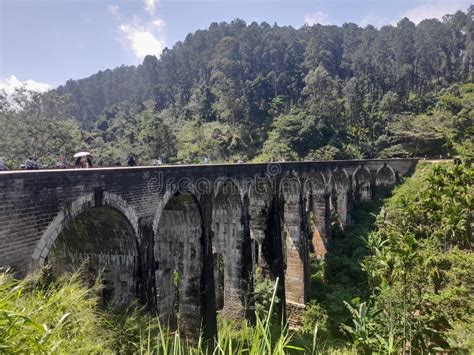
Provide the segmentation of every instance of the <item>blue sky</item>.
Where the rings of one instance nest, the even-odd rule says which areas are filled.
[[[0,88],[8,90],[22,81],[27,81],[27,87],[39,91],[62,84],[70,78],[77,79],[86,77],[98,71],[123,65],[138,64],[146,54],[159,54],[165,46],[172,47],[178,40],[183,40],[188,33],[207,28],[211,22],[229,21],[239,17],[247,22],[258,21],[299,27],[306,23],[311,24],[316,23],[341,25],[346,22],[353,22],[363,26],[370,24],[377,26],[393,23],[405,16],[417,23],[424,18],[440,18],[444,14],[467,9],[472,0],[366,0],[362,1],[350,0],[256,0],[117,0],[0,0]]]

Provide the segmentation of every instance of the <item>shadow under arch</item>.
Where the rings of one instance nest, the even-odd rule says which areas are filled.
[[[363,166],[359,166],[353,173],[354,196],[356,201],[364,201],[372,199],[373,195],[372,186],[372,177],[370,172],[367,168]]]
[[[351,189],[349,176],[344,169],[338,169],[332,172],[330,180],[331,198],[330,200],[332,212],[336,214],[336,218],[341,226],[342,228],[349,224],[350,224],[350,219],[349,212],[351,200],[350,199],[350,193]]]
[[[79,215],[86,210],[101,207],[109,207],[120,212],[131,226],[136,237],[139,238],[138,219],[136,212],[123,198],[115,194],[104,191],[101,199],[97,199],[94,193],[86,194],[76,199],[58,212],[56,216],[43,233],[40,239],[37,243],[33,252],[29,267],[29,271],[35,271],[39,269],[43,266],[51,248],[62,231]]]
[[[137,234],[125,214],[112,206],[101,206],[97,207],[91,206],[91,208],[84,208],[73,217],[71,216],[64,227],[51,243],[47,254],[43,260],[51,270],[53,275],[58,276],[64,272],[72,272],[80,268],[94,280],[100,275],[103,284],[102,295],[102,302],[106,304],[110,302],[121,305],[130,304],[138,298],[138,282],[139,258]]]
[[[196,330],[200,328],[203,318],[201,287],[202,268],[203,264],[202,257],[202,236],[203,232],[201,212],[197,198],[190,192],[166,193],[155,216],[154,229],[155,236],[153,250],[155,262],[156,297],[158,315],[163,321],[173,328],[178,327],[187,334],[195,334]]]
[[[251,288],[248,293],[252,295],[251,303],[249,301],[249,307],[256,307],[257,303],[263,301],[261,293],[255,292],[259,285],[258,283],[266,279],[271,281],[273,285],[278,280],[276,294],[278,301],[274,306],[274,311],[280,316],[285,316],[285,274],[283,250],[281,210],[282,211],[282,201],[277,190],[280,183],[278,179],[266,176],[257,176],[249,186],[244,196],[244,210],[248,215],[248,224],[251,254],[251,261],[250,276]],[[247,312],[247,317],[251,322],[255,323],[255,312]]]
[[[275,230],[276,226],[271,215],[275,213],[275,204],[273,191],[274,189],[274,183],[266,178],[260,178],[255,180],[249,188],[244,200],[246,202],[249,216],[249,224],[251,244],[252,266],[252,271],[255,275],[257,271],[257,266],[264,277],[271,277],[273,280],[281,274],[276,270],[275,263],[280,256],[281,252],[281,240],[278,244],[275,236],[279,235],[279,231]]]
[[[396,184],[397,180],[396,176],[397,176],[393,168],[385,163],[384,165],[377,170],[375,182],[376,187],[388,187],[393,186]]]

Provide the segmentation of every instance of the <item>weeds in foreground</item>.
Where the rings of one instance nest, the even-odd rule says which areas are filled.
[[[65,274],[57,279],[48,279],[43,275],[34,275],[22,280],[17,280],[8,272],[0,272],[0,353],[14,354],[19,353],[77,353],[81,354],[108,353],[173,354],[179,355],[196,354],[266,354],[313,353],[313,344],[306,349],[292,344],[292,334],[285,324],[280,324],[276,328],[271,316],[275,308],[276,288],[274,286],[269,309],[262,318],[256,313],[256,324],[252,327],[245,321],[238,327],[224,320],[220,322],[218,334],[210,346],[205,346],[202,336],[192,340],[187,339],[180,331],[171,331],[162,325],[153,317],[134,306],[120,311],[100,308],[98,299],[101,291],[100,281],[90,286],[82,275],[81,270],[71,274]]]

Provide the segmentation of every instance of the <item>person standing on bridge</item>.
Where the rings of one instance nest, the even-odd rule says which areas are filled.
[[[37,160],[37,158],[33,158],[32,161],[32,169],[36,170],[39,169],[39,164]]]
[[[5,164],[3,158],[0,158],[0,171],[4,171],[8,170],[8,169]]]
[[[30,157],[25,161],[24,166],[24,167],[26,170],[30,170],[34,169],[33,164],[33,159],[34,158]]]
[[[84,166],[84,164],[81,158],[82,157],[77,157],[75,161],[75,168],[83,168]]]
[[[127,165],[130,167],[133,167],[137,165],[135,160],[133,156],[131,154],[128,159]]]
[[[65,155],[61,154],[63,155],[60,155],[59,162],[57,163],[57,167],[61,169],[66,169],[68,166],[67,161]]]

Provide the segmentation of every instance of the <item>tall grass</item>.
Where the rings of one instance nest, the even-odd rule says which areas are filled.
[[[66,275],[54,282],[50,283],[38,275],[32,276],[20,281],[15,279],[8,273],[2,272],[0,276],[0,353],[53,353],[57,352],[66,353],[103,353],[110,349],[113,342],[113,335],[106,327],[101,327],[102,319],[97,311],[97,305],[96,295],[99,286],[86,287],[79,274]]]
[[[156,318],[135,307],[120,311],[101,308],[98,301],[101,289],[100,282],[96,282],[91,287],[79,271],[72,274],[66,274],[56,279],[49,279],[43,275],[34,275],[19,281],[7,272],[0,272],[0,353],[75,353],[80,354],[115,353],[162,354],[184,355],[193,354],[214,355],[247,354],[252,355],[269,354],[312,353],[313,343],[307,350],[292,344],[292,334],[285,323],[274,324],[272,315],[275,307],[276,287],[274,287],[270,307],[263,317],[256,313],[256,325],[250,326],[245,320],[238,327],[224,319],[220,320],[217,338],[206,344],[202,336],[189,340],[179,331],[171,331],[161,325]]]

